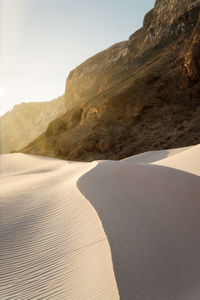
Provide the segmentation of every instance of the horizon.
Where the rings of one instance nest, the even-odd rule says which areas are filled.
[[[2,100],[0,115],[1,116],[12,109],[14,105],[24,102],[45,102],[50,101],[64,94],[65,90],[65,82],[70,71],[92,56],[120,41],[127,40],[132,33],[142,26],[144,16],[154,5],[155,0],[142,0],[139,4],[135,1],[127,0],[125,3],[121,1],[117,3],[112,0],[108,3],[104,0],[100,4],[96,1],[88,0],[83,3],[62,0],[57,1],[55,0],[19,0],[14,3],[10,0],[0,0],[1,12],[1,28],[0,35],[2,47],[1,53],[0,96]]]

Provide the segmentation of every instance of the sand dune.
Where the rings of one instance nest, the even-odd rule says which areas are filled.
[[[155,164],[157,165],[169,167],[188,172],[193,174],[200,175],[200,145],[196,145],[196,146],[187,147],[165,150],[155,151],[151,151],[137,155],[133,156],[127,158],[122,160],[124,162],[131,162],[137,164]]]
[[[87,164],[81,163],[72,164],[61,161],[18,154],[2,155],[2,167],[1,176],[6,175],[1,181],[1,244],[0,248],[1,264],[1,284],[0,299],[96,299],[119,299],[113,269],[109,245],[100,221],[94,209],[90,204],[81,194],[76,187],[76,179],[96,165],[96,163]]]
[[[120,161],[104,161],[89,163],[78,163],[20,154],[1,155],[1,238],[0,254],[1,258],[1,284],[0,299],[117,299],[144,300],[200,300],[200,262],[199,258],[200,246],[199,221],[200,203],[199,199],[200,189],[200,181],[198,176],[199,150],[198,146],[168,152],[168,159],[165,153],[157,152],[130,158]],[[196,164],[192,163],[195,158]]]
[[[182,152],[166,158],[155,162],[154,163],[158,165],[165,166],[181,170],[188,172],[193,174],[200,175],[200,145],[198,145],[189,148]]]
[[[164,159],[175,155],[185,151],[191,148],[192,147],[182,147],[184,148],[180,148],[165,150],[151,151],[143,153],[123,159],[123,161],[125,161],[137,163],[151,163],[163,160]]]

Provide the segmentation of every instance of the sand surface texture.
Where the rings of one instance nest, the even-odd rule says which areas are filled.
[[[200,300],[200,231],[200,182],[199,178],[200,164],[200,146],[147,153],[120,161],[104,161],[89,163],[70,162],[22,154],[9,154],[1,156],[0,197],[1,201],[0,232],[1,238],[0,253],[1,263],[0,270],[1,284],[0,299],[95,299],[119,299],[142,300]]]
[[[118,299],[118,292],[113,271],[111,255],[109,245],[99,218],[93,207],[81,194],[76,186],[76,180],[84,173],[94,167],[96,163],[87,164],[83,163],[69,163],[57,160],[18,154],[2,155],[1,162],[1,232],[1,244],[0,248],[1,264],[0,270],[1,284],[0,299],[27,299]]]

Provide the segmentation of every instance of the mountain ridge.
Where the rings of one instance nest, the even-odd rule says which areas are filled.
[[[64,95],[48,102],[28,102],[15,105],[12,110],[9,111],[0,118],[0,134],[1,138],[0,153],[8,153],[19,150],[20,148],[24,147],[44,131],[49,123],[51,121],[59,116],[64,112],[65,108],[65,102]]]
[[[121,159],[125,157],[147,151],[192,145],[199,143],[200,121],[200,35],[200,0],[188,0],[183,3],[177,0],[157,0],[153,9],[145,15],[143,27],[130,36],[128,41],[120,42],[93,56],[71,71],[66,81],[65,100],[66,113],[50,123],[46,131],[39,137],[22,150],[23,152],[72,160],[89,161],[99,159]]]

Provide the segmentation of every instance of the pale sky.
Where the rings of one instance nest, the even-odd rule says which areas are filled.
[[[63,94],[65,89],[65,83],[67,76],[71,70],[91,56],[117,42],[127,40],[132,33],[142,26],[143,18],[146,12],[150,10],[154,5],[155,0],[52,0],[0,0],[0,115],[11,109],[17,103],[32,101],[49,101]]]

